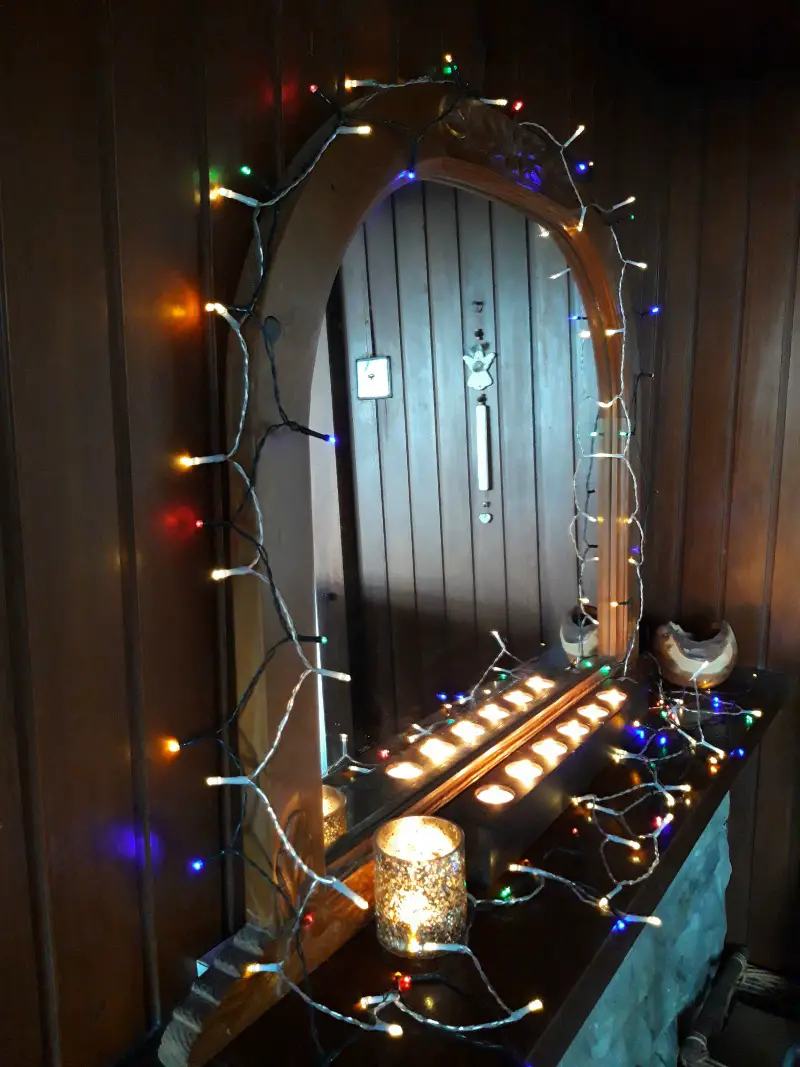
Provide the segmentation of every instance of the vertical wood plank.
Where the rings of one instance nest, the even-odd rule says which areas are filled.
[[[686,619],[708,622],[721,615],[725,577],[731,468],[740,355],[744,284],[747,252],[749,111],[746,99],[733,106],[728,97],[712,102],[707,123],[706,175],[700,244],[699,300],[696,333],[686,497],[686,543],[693,547],[684,560],[682,600]]]
[[[435,695],[442,687],[445,611],[440,504],[441,480],[436,448],[438,412],[433,363],[425,222],[422,185],[414,182],[394,195],[395,228],[402,356],[408,452],[408,480],[413,542],[413,557],[416,603],[416,623],[419,639],[419,672],[422,714],[430,713],[436,706]]]
[[[798,135],[800,131],[800,107],[784,109],[787,89],[778,85],[758,94],[754,116],[748,263],[743,326],[742,355],[737,415],[725,599],[726,614],[737,635],[741,655],[746,662],[764,663],[767,619],[764,597],[770,575],[776,486],[774,476],[776,433],[783,432],[789,355],[786,322],[794,295],[798,233]],[[775,248],[775,233],[787,235]]]
[[[416,598],[409,476],[406,413],[409,403],[400,334],[393,203],[391,199],[378,206],[366,222],[366,240],[373,336],[376,353],[391,357],[393,397],[376,401],[383,490],[382,502],[394,667],[397,725],[418,716],[420,695],[416,672],[408,670],[408,665],[417,662],[419,651],[416,628]],[[409,310],[410,315],[424,315],[427,309],[423,303]]]
[[[495,268],[495,304],[497,363],[493,371],[498,384],[499,443],[502,455],[502,505],[505,540],[506,593],[508,605],[508,638],[512,649],[522,658],[534,655],[541,639],[538,545],[539,539],[536,486],[536,450],[528,282],[528,227],[524,216],[505,205],[492,204],[493,257]]]
[[[377,401],[358,400],[354,359],[376,353],[373,339],[366,252],[366,233],[363,227],[351,243],[342,266],[345,333],[349,362],[352,455],[359,458],[354,464],[355,493],[357,509],[360,581],[365,634],[370,635],[365,668],[368,715],[385,737],[394,730],[396,715],[384,521],[382,504],[383,488],[379,440]]]
[[[455,193],[446,187],[429,184],[423,188],[427,234],[431,324],[438,414],[438,441],[445,593],[448,644],[447,661],[451,674],[442,683],[444,691],[451,693],[465,684],[464,679],[472,676],[475,660],[475,591],[471,515],[473,504],[473,491],[466,458],[468,454],[468,425],[464,394],[464,339],[460,315],[453,313],[461,304]]]
[[[796,284],[793,305],[791,354],[786,407],[787,416],[783,439],[778,446],[782,451],[775,557],[769,600],[770,619],[767,664],[770,669],[794,673],[797,660],[797,635],[800,631],[800,607],[796,593],[796,564],[797,546],[800,542],[800,280]]]
[[[501,427],[506,418],[497,384],[504,362],[514,365],[515,355],[511,348],[504,355],[498,351],[495,309],[495,291],[506,279],[502,264],[496,276],[492,244],[490,205],[486,199],[458,191],[456,202],[458,231],[462,326],[466,349],[482,342],[479,333],[497,355],[490,372],[493,384],[480,392],[467,387],[468,371],[462,361],[462,397],[466,406],[468,441],[467,449],[472,504],[470,518],[472,529],[478,654],[480,662],[489,662],[498,647],[491,636],[492,629],[504,634],[508,631],[504,530],[503,456]],[[478,460],[476,430],[476,405],[480,395],[487,397],[489,428],[489,461],[490,489],[486,492],[478,487]],[[494,516],[490,523],[481,522],[479,517],[482,512]]]
[[[551,239],[538,237],[538,226],[529,225],[529,272],[531,326],[533,341],[534,404],[535,418],[537,506],[539,537],[539,561],[542,622],[542,639],[548,643],[557,642],[563,614],[575,603],[577,584],[577,562],[568,531],[573,512],[572,482],[575,466],[569,332],[569,282],[567,277],[551,278],[565,269],[564,257]],[[584,473],[588,460],[584,458],[580,474]]]
[[[340,31],[342,43],[344,75],[349,78],[388,81],[395,60],[395,52],[392,40],[392,21],[389,0],[344,0],[340,10]],[[354,99],[366,90],[354,90]],[[345,93],[341,98],[349,100],[351,95]]]
[[[52,956],[49,903],[44,868],[44,839],[32,711],[33,697],[31,681],[13,419],[7,326],[5,249],[2,230],[2,204],[0,200],[0,734],[0,811],[4,812],[0,846],[0,951],[4,960],[23,960],[27,963],[6,984],[0,1004],[0,1031],[4,1036],[4,1051],[9,1063],[53,1067],[60,1061],[54,963]]]
[[[16,163],[4,173],[4,253],[13,270],[7,278],[7,316],[11,390],[13,395],[35,724],[51,913],[63,1063],[93,1067],[116,1060],[147,1030],[135,848],[136,822],[131,781],[129,718],[120,580],[120,546],[106,312],[105,239],[98,171],[98,5],[81,20],[65,9],[51,9],[44,36],[38,11],[15,9],[12,25],[1,26],[0,64],[4,99],[26,99],[27,109],[5,123],[3,151]],[[40,287],[31,283],[45,262],[58,283],[49,295],[47,315],[42,315]],[[89,1018],[92,1026],[76,1026],[73,1020]],[[53,196],[53,173],[58,174],[58,196]]]
[[[665,293],[664,346],[657,381],[657,418],[653,427],[653,506],[648,521],[648,543],[646,549],[646,603],[648,616],[661,621],[678,616],[681,610],[680,578],[684,562],[684,525],[686,482],[685,473],[689,455],[688,423],[693,382],[692,377],[697,312],[703,147],[703,118],[696,112],[679,108],[671,132],[672,143],[669,180],[669,230],[665,253]]]

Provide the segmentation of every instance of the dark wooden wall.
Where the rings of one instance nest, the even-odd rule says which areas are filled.
[[[800,222],[800,89],[791,81],[773,78],[749,84],[719,84],[707,89],[674,90],[671,99],[668,238],[663,251],[666,282],[664,333],[656,370],[657,414],[651,426],[655,492],[649,526],[648,611],[654,619],[675,618],[692,626],[727,617],[736,633],[743,662],[796,675],[800,658],[800,608],[796,559],[800,538],[800,308],[797,289]],[[777,965],[788,960],[788,917],[796,911],[799,855],[796,843],[800,744],[791,717],[766,742],[758,768],[750,774],[749,795],[738,798],[742,822],[737,823],[737,846],[748,848],[741,865],[753,866],[749,900],[743,883],[736,934],[748,940],[757,960]]]
[[[363,639],[350,641],[350,672],[366,679],[359,693],[366,706],[354,710],[356,725],[380,741],[436,709],[438,692],[468,691],[499,649],[490,632],[498,630],[522,659],[538,654],[541,644],[557,642],[561,618],[577,601],[578,560],[568,532],[573,515],[572,481],[577,449],[575,427],[580,423],[580,445],[588,452],[595,411],[596,375],[590,342],[579,339],[583,308],[569,274],[559,249],[534,221],[481,197],[435,184],[411,183],[376,208],[352,242],[342,266],[344,342],[330,372],[349,381],[349,400],[336,427],[353,468],[357,573],[355,584]],[[485,389],[490,424],[490,489],[478,491],[475,415],[478,392],[468,387],[463,354],[476,343],[478,331],[496,356],[490,370],[492,381]],[[356,361],[373,353],[391,358],[392,398],[374,401],[357,398]],[[586,565],[586,593],[591,599],[596,588],[596,568]],[[581,493],[594,485],[592,463],[583,466]],[[337,535],[334,526],[320,532],[325,541]]]
[[[239,206],[208,204],[207,174],[235,183],[243,163],[273,183],[328,110],[305,86],[350,77],[411,76],[433,67],[444,50],[455,52],[465,76],[489,94],[524,98],[527,115],[566,137],[579,121],[588,124],[580,150],[594,161],[598,200],[637,193],[636,221],[620,230],[623,247],[652,265],[634,280],[638,308],[663,298],[668,316],[638,326],[642,368],[660,372],[640,385],[638,448],[652,470],[650,601],[654,614],[726,611],[742,638],[743,656],[794,671],[798,627],[792,549],[798,538],[798,358],[791,360],[797,217],[797,103],[786,90],[722,89],[708,97],[671,95],[675,116],[667,136],[658,89],[611,33],[596,27],[589,3],[525,5],[505,0],[234,0],[224,5],[177,0],[32,5],[13,0],[0,13],[0,399],[0,942],[6,978],[0,1000],[0,1040],[8,1067],[98,1067],[115,1061],[164,1019],[189,982],[194,960],[241,918],[223,866],[211,861],[200,878],[188,874],[188,861],[220,849],[220,813],[201,780],[218,759],[208,746],[165,759],[162,739],[209,729],[230,706],[223,607],[204,577],[221,547],[192,520],[213,513],[222,490],[209,471],[177,475],[172,456],[218,448],[217,355],[225,346],[199,310],[208,297],[232,298],[250,236]],[[768,957],[781,936],[763,886],[768,879],[785,905],[795,872],[788,851],[792,790],[763,764],[746,803],[755,901],[742,905]]]

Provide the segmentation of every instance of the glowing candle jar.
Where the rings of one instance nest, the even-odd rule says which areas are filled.
[[[426,941],[441,944],[462,942],[466,927],[467,909],[463,832],[454,823],[433,816],[407,816],[387,822],[377,833],[374,840],[375,878],[375,912],[377,935],[381,945],[397,955],[413,957],[421,953]]]
[[[346,804],[346,797],[340,790],[328,785],[322,785],[323,840],[324,848],[328,847],[345,833],[347,827]]]

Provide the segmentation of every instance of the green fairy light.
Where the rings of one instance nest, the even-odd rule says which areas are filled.
[[[748,727],[753,725],[754,719],[752,715],[748,714],[745,717],[745,722]]]
[[[605,675],[607,675],[611,673],[611,669],[612,669],[610,665],[604,665],[601,669],[601,673]]]
[[[512,891],[511,887],[505,887],[500,891],[499,898],[502,900],[509,900],[512,895]]]
[[[320,643],[324,645],[328,644],[328,639],[325,635],[320,638]]]
[[[250,167],[246,165],[242,165],[239,169],[241,174],[245,176],[249,176],[253,173]]]
[[[588,659],[584,659],[582,662],[582,666],[585,668],[591,668],[593,665],[593,661]]]
[[[508,677],[507,673],[503,672],[502,671],[499,675],[500,680],[506,680]]]

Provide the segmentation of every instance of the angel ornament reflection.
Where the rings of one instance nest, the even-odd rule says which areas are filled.
[[[497,355],[487,347],[476,343],[463,358],[470,373],[467,382],[467,387],[479,391],[483,391],[493,384],[493,380],[489,372],[490,368]]]

